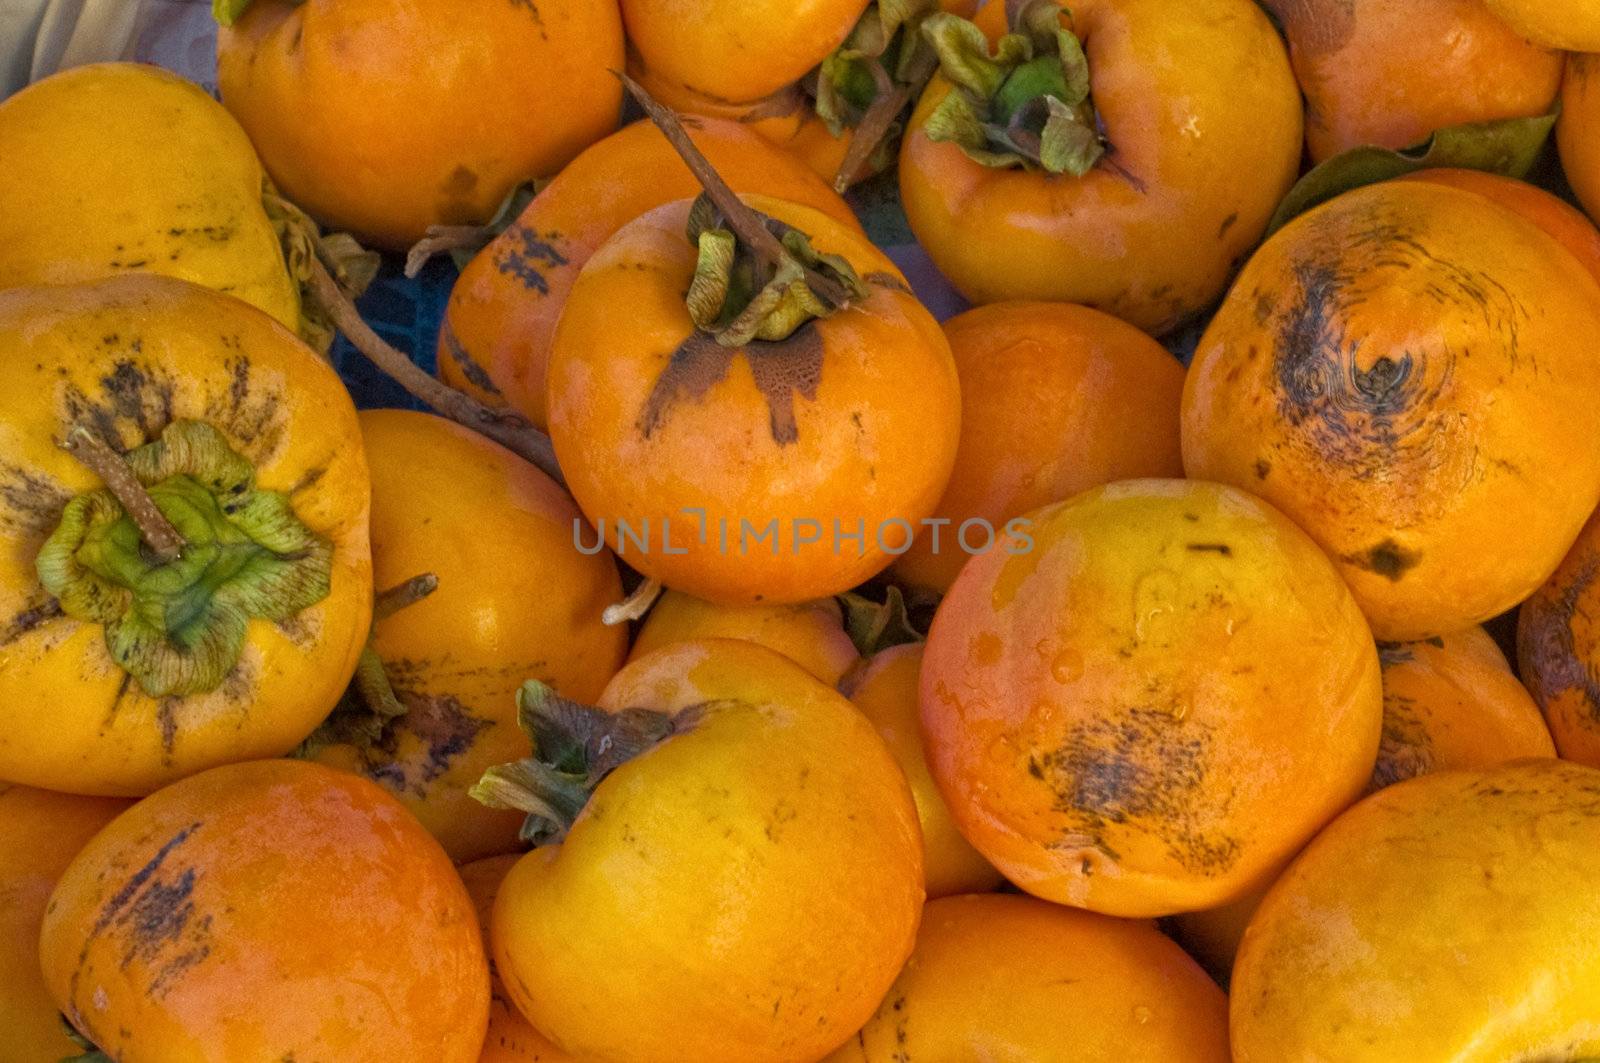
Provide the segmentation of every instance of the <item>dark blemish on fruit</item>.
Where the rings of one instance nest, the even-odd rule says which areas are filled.
[[[542,235],[523,225],[512,225],[497,242],[501,247],[493,262],[498,271],[519,281],[525,288],[546,296],[549,292],[549,285],[541,269],[567,265],[570,260],[555,246],[561,235],[553,231]]]
[[[1391,539],[1387,539],[1363,553],[1343,556],[1342,560],[1361,569],[1372,572],[1394,582],[1398,582],[1422,560],[1422,554],[1405,549]]]
[[[447,353],[469,382],[480,390],[497,397],[501,396],[501,392],[485,369],[468,352],[455,335],[447,317],[441,328],[441,338]]]
[[[1230,229],[1236,224],[1239,218],[1238,212],[1234,212],[1224,219],[1220,226],[1218,233],[1218,240],[1225,238]]]
[[[328,471],[327,465],[321,465],[307,470],[291,488],[288,493],[291,497],[300,494],[314,486],[322,480]]]
[[[538,28],[542,40],[548,40],[547,32],[540,12],[533,0],[509,0],[512,7],[526,12],[531,16]]]
[[[1259,481],[1267,479],[1271,471],[1271,464],[1265,460],[1257,460],[1254,464],[1254,472]]]
[[[170,764],[175,747],[178,728],[176,716],[176,704],[179,699],[167,696],[158,703],[157,720],[161,735],[165,763]]]
[[[1188,543],[1186,547],[1187,551],[1195,553],[1213,553],[1226,558],[1230,558],[1234,555],[1230,545],[1219,543]]]
[[[173,853],[183,845],[203,825],[203,821],[197,821],[187,826],[168,839],[146,864],[125,883],[102,908],[86,939],[85,952],[87,943],[105,932],[124,912],[150,879],[154,877]]]
[[[657,380],[635,426],[647,439],[662,425],[678,401],[700,402],[713,386],[725,378],[736,355],[742,352],[748,360],[756,385],[768,404],[770,434],[779,447],[797,442],[799,433],[794,408],[794,395],[814,402],[821,379],[824,357],[823,343],[812,323],[807,323],[786,339],[774,342],[754,341],[739,350],[723,346],[707,333],[695,330],[672,354]]]
[[[1378,641],[1377,646],[1381,667],[1385,669],[1413,661],[1415,657],[1409,643]]]
[[[1434,769],[1435,759],[1429,735],[1411,698],[1394,696],[1385,698],[1380,749],[1368,788],[1369,793],[1401,781],[1429,773]]]
[[[448,771],[457,758],[473,747],[480,733],[494,726],[494,722],[472,715],[458,699],[448,695],[427,695],[401,689],[392,670],[389,677],[399,699],[408,711],[392,723],[378,742],[362,754],[368,776],[398,792],[423,797],[428,785]],[[416,737],[425,752],[425,759],[419,764],[398,759],[400,736],[406,733]]]
[[[62,617],[64,613],[58,599],[49,598],[44,601],[30,606],[17,614],[0,631],[0,647],[8,645],[52,620]]]
[[[51,479],[14,465],[0,465],[0,528],[24,538],[47,535],[58,523],[63,509],[72,495]]]
[[[1558,596],[1540,592],[1523,605],[1517,629],[1517,656],[1527,685],[1542,709],[1547,709],[1554,700],[1568,691],[1577,690],[1581,696],[1584,714],[1591,722],[1600,723],[1600,673],[1593,662],[1580,655],[1573,626],[1575,619],[1588,613],[1586,599],[1600,574],[1600,556],[1587,547],[1584,559],[1571,579],[1561,584]]]

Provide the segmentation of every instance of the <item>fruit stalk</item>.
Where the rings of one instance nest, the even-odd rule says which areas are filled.
[[[89,429],[80,425],[72,428],[62,447],[99,476],[138,527],[145,543],[163,564],[179,559],[185,545],[184,539],[158,507],[122,457]]]

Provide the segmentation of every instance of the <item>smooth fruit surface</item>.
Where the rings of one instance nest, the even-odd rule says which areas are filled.
[[[1579,53],[1600,53],[1600,11],[1584,0],[1484,0],[1489,8],[1525,39],[1547,47]]]
[[[1591,218],[1600,215],[1600,59],[1593,55],[1574,54],[1568,57],[1561,99],[1562,108],[1556,131],[1563,172]]]
[[[707,638],[734,638],[756,643],[783,654],[826,685],[836,686],[847,671],[859,661],[859,655],[844,628],[841,608],[834,598],[787,605],[719,606],[670,589],[655,603],[636,637],[629,655],[630,662],[669,644]]]

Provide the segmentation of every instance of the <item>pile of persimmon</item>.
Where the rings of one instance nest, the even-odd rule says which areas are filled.
[[[0,103],[0,1063],[1201,1063],[1496,1063],[1600,1056],[1600,228],[1600,20],[1589,0],[989,0],[514,0],[218,0],[217,98],[173,73],[125,61],[69,68]],[[432,295],[439,328],[399,350],[362,317],[381,297]],[[428,410],[368,408],[352,358],[367,358]]]

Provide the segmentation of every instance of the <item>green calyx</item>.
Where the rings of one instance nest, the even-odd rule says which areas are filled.
[[[696,327],[713,335],[721,346],[740,347],[754,340],[776,341],[786,339],[808,321],[828,316],[842,308],[815,290],[813,278],[821,274],[847,293],[849,302],[867,298],[868,290],[849,262],[840,256],[815,252],[806,234],[758,213],[757,217],[777,241],[783,253],[765,257],[738,238],[709,199],[702,194],[689,213],[688,239],[698,247],[697,266],[685,301]]]
[[[376,276],[381,263],[381,256],[362,247],[351,235],[344,233],[323,234],[317,223],[294,204],[280,194],[269,179],[263,178],[262,203],[282,246],[287,269],[300,291],[301,316],[298,330],[301,338],[317,352],[327,354],[338,331],[330,312],[316,295],[312,279],[314,261],[320,258],[339,285],[354,299],[361,295]]]
[[[520,834],[523,840],[536,846],[561,842],[600,782],[618,767],[661,742],[689,723],[689,713],[675,717],[655,710],[627,709],[614,714],[565,699],[541,681],[529,681],[517,692],[518,724],[533,742],[534,756],[487,770],[470,795],[489,807],[520,810],[528,814]]]
[[[255,0],[212,0],[213,15],[214,19],[220,26],[230,27],[238,21],[252,4]],[[305,0],[290,0],[297,5]]]
[[[991,168],[1024,168],[1080,177],[1090,171],[1106,150],[1092,109],[1087,59],[1078,38],[1061,24],[1062,9],[1055,0],[1033,0],[1018,7],[1009,33],[1000,39],[991,52],[986,36],[974,23],[943,12],[925,20],[921,30],[939,56],[940,70],[953,87],[928,118],[924,131],[931,140],[954,143],[971,159]]]
[[[298,521],[285,494],[254,489],[254,468],[208,423],[178,420],[169,425],[158,439],[122,457],[151,500],[184,540],[178,558],[164,563],[145,543],[138,525],[109,489],[92,490],[72,499],[35,560],[39,579],[69,617],[104,625],[109,655],[153,697],[194,695],[215,690],[238,662],[250,619],[285,620],[322,600],[329,592],[333,547]]]

